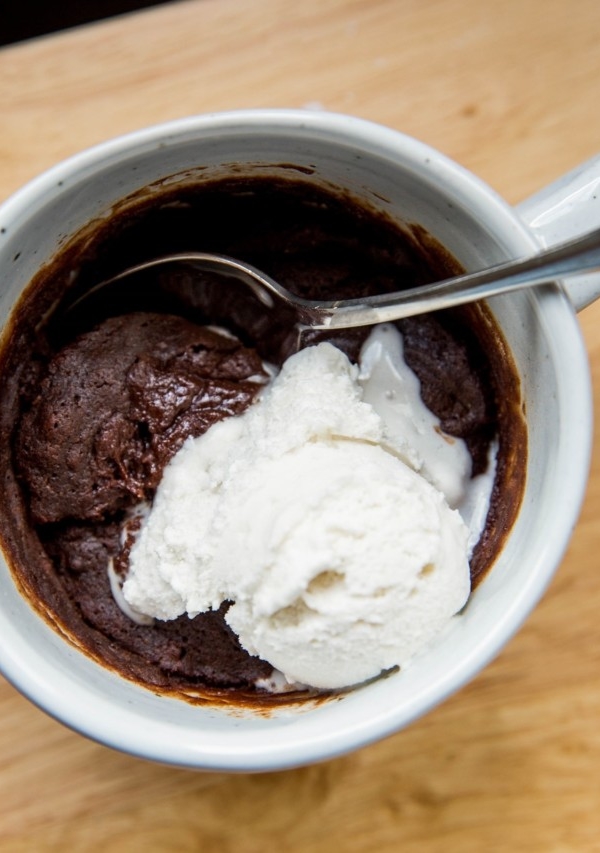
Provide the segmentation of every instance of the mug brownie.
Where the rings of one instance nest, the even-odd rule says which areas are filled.
[[[128,548],[145,506],[149,506],[165,466],[188,436],[200,436],[213,424],[250,406],[268,378],[269,365],[277,367],[298,347],[329,339],[356,361],[368,329],[296,334],[293,315],[280,306],[267,310],[240,282],[179,265],[158,268],[94,291],[93,286],[133,264],[168,252],[205,251],[227,254],[253,264],[302,297],[318,299],[350,298],[416,286],[457,273],[459,264],[421,228],[396,223],[365,202],[301,176],[287,178],[238,176],[156,188],[125,200],[110,216],[77,235],[36,278],[22,299],[0,353],[3,381],[0,392],[1,538],[16,580],[32,604],[64,635],[98,661],[150,688],[200,700],[218,698],[239,702],[282,701],[264,687],[273,673],[269,664],[244,652],[224,619],[227,602],[219,610],[166,622],[130,618],[116,603],[108,566],[116,576],[126,569]],[[465,441],[472,458],[474,476],[486,470],[492,441],[498,441],[495,478],[486,526],[471,558],[471,579],[475,586],[496,556],[515,517],[523,488],[526,441],[517,377],[503,338],[487,307],[479,304],[400,321],[406,361],[420,379],[422,400],[440,420],[444,431]],[[310,692],[286,695],[286,702]]]

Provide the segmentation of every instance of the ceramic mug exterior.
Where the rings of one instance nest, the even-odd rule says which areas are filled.
[[[268,716],[240,710],[234,713],[153,694],[95,663],[51,629],[18,592],[6,562],[0,563],[0,670],[22,693],[66,725],[104,744],[144,758],[199,769],[250,771],[279,769],[331,758],[388,735],[410,723],[462,686],[499,652],[541,597],[561,559],[577,517],[587,481],[591,438],[591,393],[587,359],[573,305],[559,284],[495,298],[489,304],[514,355],[526,404],[529,448],[526,490],[520,513],[498,560],[473,594],[462,616],[405,671],[357,689],[335,700],[273,710]],[[31,182],[0,207],[0,325],[5,326],[15,303],[38,269],[55,255],[61,244],[92,220],[108,215],[112,206],[127,195],[159,180],[191,180],[201,165],[204,176],[241,168],[279,173],[292,167],[368,200],[400,220],[418,223],[436,237],[468,270],[535,252],[540,246],[539,228],[526,225],[522,217],[475,177],[434,150],[395,131],[354,118],[321,112],[264,110],[198,116],[133,133],[73,157]],[[531,208],[539,219],[545,205],[539,200]]]

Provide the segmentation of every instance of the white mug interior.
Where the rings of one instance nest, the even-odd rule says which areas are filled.
[[[153,760],[195,768],[247,771],[282,769],[336,756],[392,733],[417,718],[472,678],[506,643],[541,597],[565,550],[583,498],[588,471],[591,435],[591,397],[587,358],[574,312],[559,285],[495,298],[490,304],[512,352],[521,378],[529,435],[528,481],[520,514],[497,562],[473,594],[464,612],[410,668],[326,702],[313,702],[263,713],[195,705],[152,693],[92,661],[54,631],[21,596],[4,561],[0,567],[0,670],[30,699],[65,724],[106,745]],[[232,167],[277,171],[292,166],[314,171],[314,178],[348,190],[401,220],[421,224],[469,270],[534,251],[535,238],[508,205],[468,172],[431,149],[395,131],[345,116],[297,111],[253,111],[195,117],[135,133],[78,155],[31,182],[0,208],[0,323],[5,324],[18,297],[42,264],[52,258],[64,242],[92,220],[108,215],[114,203],[147,185],[178,175],[178,180],[194,177],[200,165],[205,176]]]

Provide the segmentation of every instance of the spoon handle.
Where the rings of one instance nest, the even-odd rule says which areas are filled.
[[[600,228],[583,236],[522,260],[505,262],[480,272],[465,274],[435,283],[392,293],[380,294],[369,298],[310,303],[306,300],[299,308],[305,326],[317,329],[345,328],[387,322],[427,312],[459,305],[526,287],[552,283],[559,279],[600,269]]]

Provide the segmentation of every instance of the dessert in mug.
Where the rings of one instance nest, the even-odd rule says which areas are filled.
[[[524,483],[526,438],[517,373],[500,331],[487,307],[478,304],[370,329],[298,333],[289,309],[264,307],[238,282],[177,265],[151,270],[78,299],[97,283],[136,262],[168,252],[213,250],[253,263],[299,295],[319,299],[348,298],[419,285],[460,271],[457,262],[419,226],[396,222],[364,201],[300,175],[288,178],[238,176],[145,189],[73,238],[30,285],[4,338],[2,351],[1,536],[15,579],[32,604],[61,632],[91,657],[147,687],[195,700],[261,703],[299,701],[318,692],[349,687],[406,664],[453,619],[499,552],[517,513]]]

